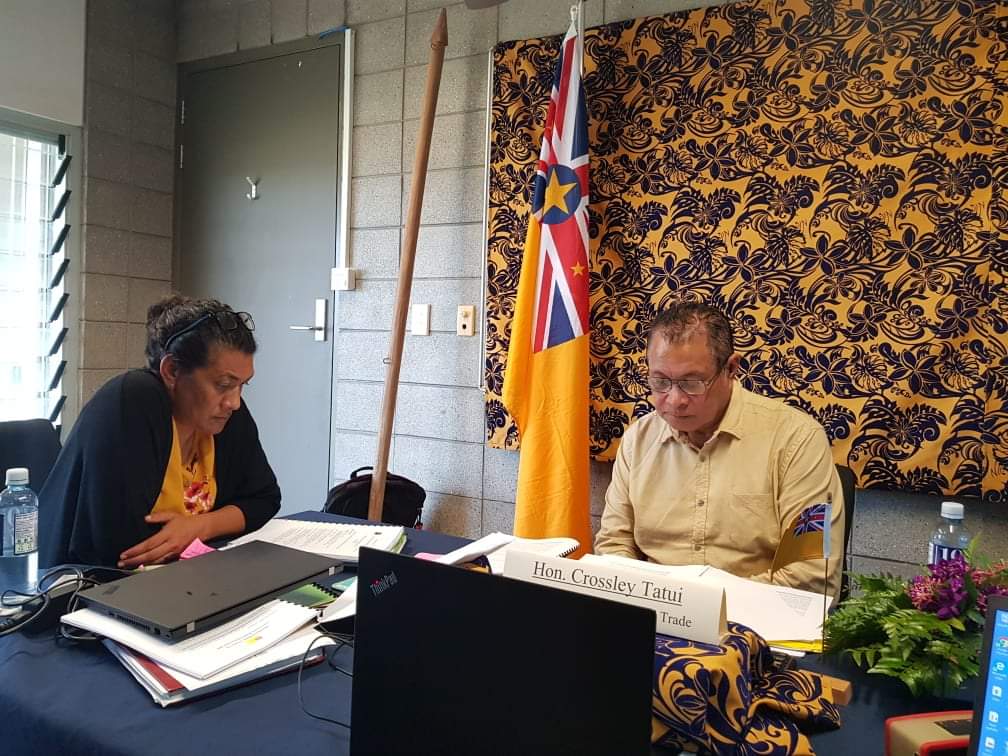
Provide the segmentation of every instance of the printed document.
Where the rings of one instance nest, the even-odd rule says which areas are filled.
[[[681,578],[708,583],[722,587],[725,591],[727,619],[751,628],[771,644],[775,641],[820,641],[823,613],[823,595],[789,587],[764,583],[740,577],[708,565],[669,566],[609,555],[588,555],[582,559],[600,560],[636,566],[640,570],[657,572]],[[833,600],[827,597],[827,607]]]
[[[133,650],[106,638],[103,642],[112,654],[116,656],[158,704],[164,707],[201,695],[232,687],[300,666],[304,654],[312,643],[312,653],[307,662],[318,659],[326,646],[335,644],[334,640],[321,636],[316,629],[305,627],[270,648],[203,680],[175,670],[170,671],[151,660],[145,660]]]
[[[512,549],[551,556],[562,557],[574,552],[580,544],[575,538],[562,537],[535,539],[524,538],[499,532],[494,532],[444,555],[432,557],[432,560],[443,564],[458,564],[470,561],[479,556],[486,556],[493,574],[503,574],[507,552]]]
[[[199,679],[205,679],[272,646],[318,617],[316,609],[275,600],[217,627],[177,641],[166,641],[120,620],[105,615],[91,608],[80,609],[62,617],[62,622],[113,640],[148,657],[165,666]]]
[[[330,557],[349,563],[357,563],[359,547],[367,547],[386,551],[399,552],[405,543],[405,529],[399,526],[307,521],[278,518],[269,521],[260,529],[232,541],[229,547],[256,540],[268,542]]]

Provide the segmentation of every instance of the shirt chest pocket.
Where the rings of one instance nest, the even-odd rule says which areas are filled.
[[[738,492],[732,491],[731,496],[732,509],[736,516],[750,519],[753,525],[760,522],[759,530],[764,529],[763,523],[771,523],[776,531],[778,520],[773,496],[768,493],[760,493]]]

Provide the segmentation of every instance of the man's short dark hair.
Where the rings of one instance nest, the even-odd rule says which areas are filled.
[[[659,335],[671,343],[676,343],[689,339],[699,328],[706,332],[709,346],[714,356],[717,365],[724,366],[735,350],[734,340],[730,322],[721,310],[701,302],[687,301],[680,301],[658,313],[651,323],[648,334],[648,346]]]

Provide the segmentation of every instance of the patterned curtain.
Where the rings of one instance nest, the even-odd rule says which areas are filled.
[[[592,327],[591,442],[594,457],[611,460],[629,421],[650,411],[644,358],[646,328],[657,310],[680,298],[709,301],[728,312],[742,357],[742,384],[761,394],[782,398],[816,417],[831,436],[836,460],[853,467],[860,486],[1003,499],[1008,475],[1008,115],[1008,33],[996,2],[961,0],[783,0],[777,3],[749,2],[606,25],[586,31],[585,80],[591,147]],[[517,449],[517,432],[499,399],[535,167],[559,37],[500,44],[495,51],[491,134],[486,373],[488,444]]]

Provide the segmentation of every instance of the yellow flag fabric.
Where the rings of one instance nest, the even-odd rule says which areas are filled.
[[[535,177],[535,187],[523,255],[502,396],[522,436],[513,532],[518,536],[535,538],[565,536],[577,539],[581,547],[575,556],[591,551],[589,508],[589,372],[588,155],[586,115],[580,79],[581,47],[574,22],[561,44]]]
[[[540,240],[539,224],[533,217],[529,223],[502,397],[519,427],[521,444],[514,527],[514,535],[533,538],[564,536],[576,538],[583,547],[573,554],[578,557],[591,551],[589,508],[588,393],[588,336],[584,335],[536,353],[532,351],[532,331],[535,319],[536,270]]]
[[[777,549],[771,568],[771,573],[794,562],[829,557],[830,529],[832,507],[830,503],[813,504],[801,511],[792,521],[783,535]]]

